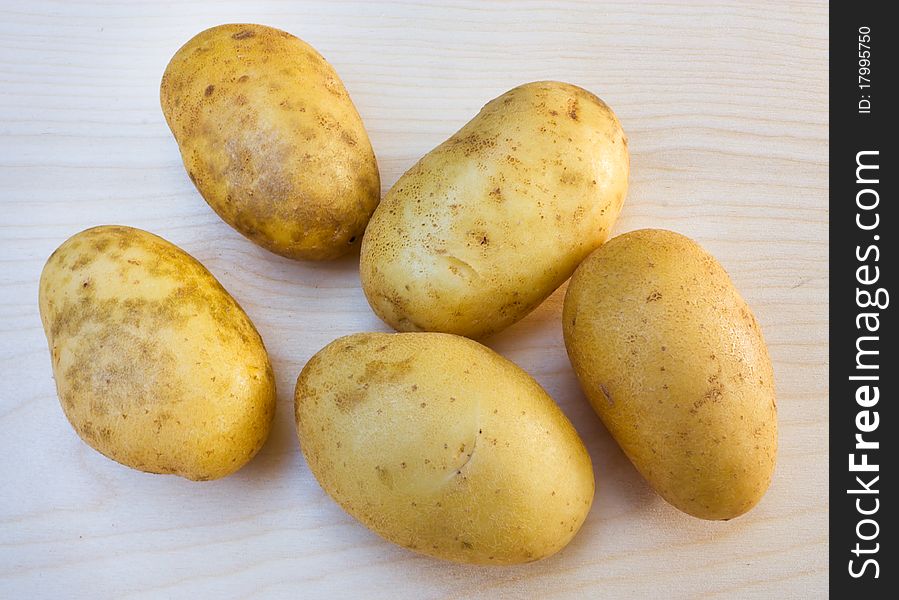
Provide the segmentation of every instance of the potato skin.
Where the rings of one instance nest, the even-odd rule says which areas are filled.
[[[163,113],[178,143],[186,170],[200,193],[222,219],[252,241],[273,252],[293,259],[328,259],[338,257],[357,247],[367,223],[380,198],[380,182],[377,162],[361,119],[337,73],[315,49],[289,33],[261,25],[227,24],[205,30],[186,43],[172,58],[162,78],[160,95]]]
[[[387,540],[425,554],[455,562],[500,565],[538,560],[561,550],[581,527],[595,495],[592,464],[584,446],[570,422],[536,381],[515,365],[482,345],[458,336],[435,333],[363,333],[337,339],[311,358],[297,380],[295,409],[300,442],[311,471],[327,493],[354,517]]]
[[[42,272],[39,287],[40,314],[49,345],[58,395],[65,414],[80,437],[90,446],[115,461],[145,472],[172,474],[194,480],[209,480],[226,476],[243,466],[262,446],[270,430],[275,404],[274,376],[263,342],[245,312],[200,263],[173,244],[142,230],[118,226],[102,226],[83,231],[67,240],[50,256]]]
[[[524,317],[563,283],[586,256],[607,239],[626,195],[629,164],[626,138],[614,113],[596,96],[574,85],[546,80],[519,86],[491,101],[468,124],[418,162],[396,182],[377,209],[364,236],[361,254],[361,280],[367,299],[378,316],[398,331],[444,331],[478,339],[499,331]]]
[[[672,231],[645,229],[618,236],[593,253],[576,271],[567,290],[563,314],[564,339],[571,361],[583,389],[596,412],[634,465],[664,499],[685,513],[704,519],[729,519],[745,513],[759,501],[769,485],[775,463],[777,440],[776,402],[772,367],[759,325],[720,264],[692,240]]]

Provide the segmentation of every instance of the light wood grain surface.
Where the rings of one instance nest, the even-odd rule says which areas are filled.
[[[305,598],[631,597],[808,598],[826,594],[827,543],[827,7],[825,2],[463,2],[441,7],[423,2],[109,2],[1,0],[0,13],[0,598],[209,598],[251,596]],[[291,262],[258,249],[218,219],[190,184],[158,105],[159,78],[171,54],[196,32],[217,23],[250,21],[277,26],[300,36],[320,50],[339,71],[367,124],[379,160],[385,192],[404,170],[472,117],[485,102],[521,82],[551,78],[574,82],[599,94],[616,110],[630,138],[632,185],[616,232],[649,226],[674,229],[697,239],[722,261],[763,326],[774,362],[779,396],[780,450],[776,476],[766,497],[750,514],[728,523],[704,522],[681,514],[656,496],[611,441],[578,388],[563,348],[560,321],[562,289],[521,323],[487,342],[534,375],[563,408],[584,438],[595,465],[599,493],[586,523],[569,547],[546,561],[510,568],[469,568],[422,557],[383,541],[347,516],[317,485],[299,453],[292,417],[292,388],[307,358],[338,335],[385,328],[367,306],[358,282],[357,257],[321,264]],[[280,395],[274,431],[260,455],[232,478],[200,484],[132,471],[104,458],[81,442],[67,423],[56,399],[49,357],[37,310],[37,282],[44,260],[63,239],[89,226],[112,223],[138,226],[164,236],[200,259],[247,309],[272,354]]]

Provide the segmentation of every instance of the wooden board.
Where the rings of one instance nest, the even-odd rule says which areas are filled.
[[[325,598],[598,597],[823,597],[828,555],[827,506],[827,7],[825,2],[462,2],[443,7],[424,2],[115,2],[2,0],[0,9],[0,597],[200,598],[246,596]],[[780,459],[771,491],[752,513],[728,523],[708,523],[684,516],[654,494],[612,442],[581,394],[564,352],[560,325],[561,289],[529,317],[487,343],[535,375],[568,414],[591,451],[598,480],[597,500],[581,532],[563,553],[538,563],[511,568],[473,568],[427,559],[386,543],[347,516],[319,488],[300,455],[292,418],[292,389],[299,370],[312,354],[338,335],[387,328],[370,312],[359,286],[356,258],[317,264],[283,260],[250,244],[218,219],[191,186],[158,105],[158,84],[169,57],[183,42],[208,25],[243,21],[261,22],[289,30],[321,50],[342,76],[369,128],[386,191],[404,170],[472,117],[485,102],[525,80],[567,79],[595,92],[614,107],[630,137],[632,186],[616,232],[643,227],[671,228],[696,238],[722,261],[763,326],[775,365],[780,409]],[[232,478],[201,484],[131,471],[100,456],[77,439],[58,406],[36,300],[38,275],[46,258],[70,234],[104,222],[139,226],[164,236],[199,258],[243,305],[263,335],[276,368],[279,406],[272,436],[259,456]]]

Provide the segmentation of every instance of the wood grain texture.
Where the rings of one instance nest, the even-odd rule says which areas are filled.
[[[0,5],[0,489],[0,597],[202,598],[255,596],[316,598],[623,597],[808,598],[826,594],[827,549],[827,7],[825,2],[461,2],[442,7],[423,2],[114,2],[1,0]],[[729,523],[709,523],[680,514],[652,492],[609,438],[579,390],[564,351],[560,326],[561,290],[529,317],[487,343],[535,375],[568,414],[590,449],[597,475],[598,497],[582,531],[565,551],[547,561],[511,568],[473,568],[438,562],[390,545],[357,524],[321,491],[301,458],[292,423],[292,388],[303,363],[339,334],[387,328],[370,312],[359,286],[356,257],[320,264],[289,262],[252,245],[218,219],[193,189],[158,105],[158,81],[169,58],[181,44],[206,26],[239,21],[261,22],[288,30],[317,47],[339,71],[365,120],[380,163],[384,191],[417,159],[464,124],[487,100],[524,81],[552,78],[570,81],[597,93],[614,107],[631,139],[632,186],[616,231],[663,226],[694,237],[719,258],[761,322],[773,356],[779,397],[780,453],[773,486],[755,511]],[[235,476],[203,484],[131,471],[104,458],[79,441],[58,405],[37,308],[37,282],[44,260],[68,235],[103,222],[138,226],[164,236],[201,260],[242,304],[266,340],[276,371],[280,403],[272,436],[259,456]]]

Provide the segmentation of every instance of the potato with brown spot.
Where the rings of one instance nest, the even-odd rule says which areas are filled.
[[[83,231],[63,243],[49,258],[40,277],[39,295],[40,314],[49,345],[57,391],[64,413],[80,437],[93,448],[118,462],[142,471],[179,475],[194,481],[221,478],[239,469],[257,453],[269,434],[275,407],[275,385],[270,361],[259,334],[240,306],[201,264],[173,244],[142,230],[119,226],[102,226]]]
[[[629,161],[626,136],[612,110],[595,95],[571,84],[546,81],[522,85],[489,102],[468,124],[420,160],[396,182],[374,214],[363,240],[361,255],[361,280],[366,297],[377,315],[399,331],[439,331],[480,338],[499,331],[524,317],[566,280],[585,257],[608,238],[627,192]]]
[[[538,383],[519,367],[478,343],[462,337],[437,333],[363,333],[337,339],[311,358],[298,378],[295,396],[296,421],[301,447],[310,469],[326,492],[356,519],[391,542],[431,556],[463,563],[502,565],[538,560],[559,551],[573,538],[587,516],[595,492],[591,459],[572,425]]]
[[[313,47],[285,32],[261,25],[231,24],[209,28],[191,39],[173,56],[161,80],[161,103],[165,117],[179,146],[185,167],[200,193],[223,220],[254,242],[275,253],[294,259],[326,259],[338,257],[358,246],[367,223],[380,198],[380,181],[377,163],[364,125],[344,86],[331,65]]]
[[[704,519],[733,519],[757,504],[769,486],[775,464],[777,445],[777,420],[773,369],[759,325],[720,264],[694,241],[671,231],[646,229],[615,237],[589,256],[571,278],[564,303],[563,320],[565,344],[578,379],[591,404],[632,463],[664,499],[682,511]]]

